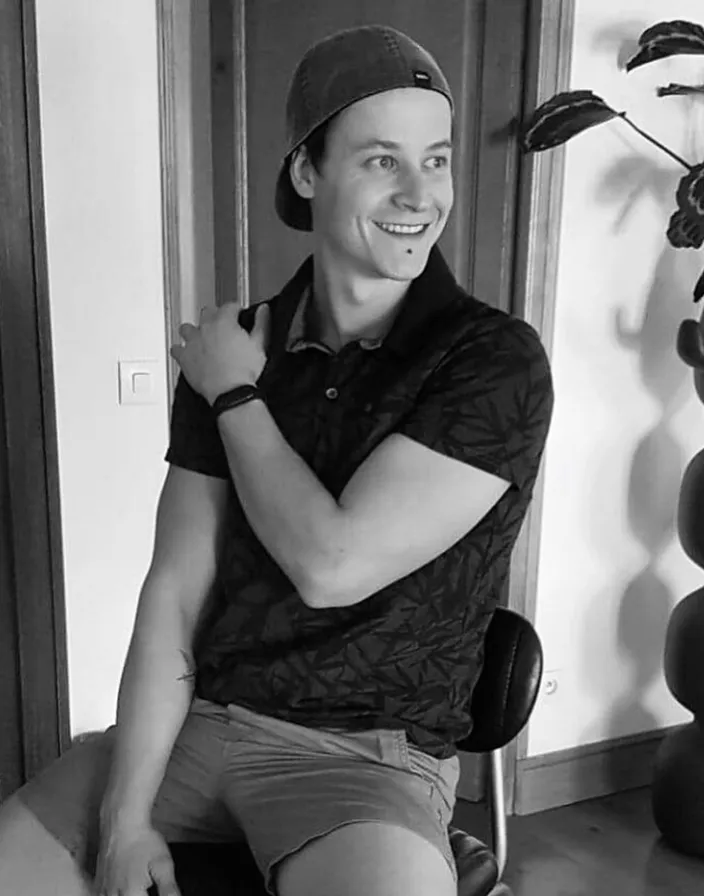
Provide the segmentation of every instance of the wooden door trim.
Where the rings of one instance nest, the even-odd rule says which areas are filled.
[[[10,212],[0,216],[0,361],[2,365],[5,435],[7,452],[10,534],[14,587],[11,596],[16,606],[24,775],[29,780],[68,745],[70,736],[65,612],[58,457],[42,175],[35,7],[34,0],[0,0],[0,125],[3,135],[1,154],[0,207]]]
[[[551,152],[527,155],[521,157],[515,260],[513,267],[513,312],[533,325],[539,333],[549,357],[552,352],[564,171],[564,151],[559,149]],[[532,5],[527,37],[523,108],[525,116],[551,95],[569,87],[574,26],[574,0],[564,0],[559,4],[544,0]],[[513,553],[509,591],[509,606],[534,622],[536,617],[537,590],[543,503],[545,461],[535,484],[533,499]],[[507,749],[507,803],[513,811],[523,761],[528,753],[528,732],[526,728]]]
[[[158,68],[163,274],[168,396],[171,400],[180,367],[169,355],[170,345],[179,341],[178,327],[185,321],[195,321],[202,306],[215,304],[215,271],[213,237],[213,201],[200,187],[203,181],[212,180],[211,108],[211,78],[210,0],[156,0],[156,21]]]
[[[473,4],[472,25],[482,35],[476,43],[480,50],[478,87],[472,128],[479,150],[475,155],[478,167],[475,173],[471,231],[467,247],[476,247],[469,257],[467,283],[469,292],[484,301],[509,312],[517,312],[512,292],[520,164],[521,160],[515,135],[516,123],[521,116],[524,87],[524,57],[526,49],[529,9],[542,4],[523,0],[485,1]],[[491,240],[481,241],[482,231],[492,234]],[[494,284],[499,271],[498,289]],[[492,237],[497,233],[501,234],[499,239]]]
[[[233,74],[235,138],[234,149],[234,159],[235,181],[241,187],[235,199],[235,218],[234,225],[237,298],[245,309],[250,303],[249,272],[249,210],[247,125],[246,37],[246,0],[233,0],[233,51],[234,69]]]
[[[177,363],[169,357],[170,344],[179,343],[180,310],[182,303],[182,282],[184,273],[182,269],[181,244],[183,238],[181,212],[182,199],[179,188],[178,130],[181,123],[177,113],[180,71],[178,63],[178,31],[184,25],[178,14],[183,15],[185,7],[174,0],[156,0],[159,102],[159,120],[161,171],[161,196],[165,337],[167,341],[167,395],[172,398],[179,369]],[[190,30],[188,20],[185,26]]]

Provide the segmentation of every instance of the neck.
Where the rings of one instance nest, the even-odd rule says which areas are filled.
[[[347,271],[328,263],[322,253],[315,253],[313,289],[315,309],[320,338],[334,350],[338,350],[347,343],[362,338],[371,339],[384,337],[391,327],[411,281],[401,281],[361,275],[357,272]]]

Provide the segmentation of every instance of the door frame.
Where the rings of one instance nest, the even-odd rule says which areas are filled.
[[[9,511],[2,516],[10,521],[10,563],[13,585],[9,596],[15,607],[20,697],[20,731],[23,765],[21,780],[29,780],[68,746],[70,737],[66,635],[57,436],[42,177],[35,0],[0,0],[0,157],[0,206],[4,211],[0,218],[0,353],[3,387],[1,415],[4,425]]]
[[[484,57],[474,62],[478,85],[472,130],[485,149],[477,183],[475,203],[466,235],[468,246],[473,243],[474,230],[489,227],[503,236],[475,258],[465,256],[452,259],[458,277],[478,296],[487,294],[486,284],[500,271],[500,282],[492,303],[528,321],[539,332],[546,349],[551,356],[564,162],[562,151],[524,156],[518,148],[517,124],[543,100],[569,84],[575,0],[474,0],[471,10],[472,26],[482,29],[486,39]],[[179,59],[184,42],[183,29],[189,27],[187,18],[176,19],[177,0],[156,0],[160,55],[165,289],[166,317],[172,335],[183,318],[183,293],[190,274],[184,266],[184,257],[194,257],[193,233],[184,222],[183,207],[190,201],[189,186],[184,187],[183,172],[190,161],[178,147],[186,146],[193,116],[202,115],[203,103],[193,102],[189,72]],[[510,578],[504,599],[507,606],[535,622],[544,474],[544,464],[535,486],[533,500],[512,555]],[[246,183],[246,75],[245,18],[246,0],[231,0],[231,70],[226,88],[235,107],[234,131],[219,152],[226,152],[240,183]],[[226,209],[234,234],[236,278],[244,306],[249,303],[247,258],[248,236],[246,193],[231,199]],[[527,755],[527,729],[504,750],[508,812],[513,812],[522,759]],[[502,115],[490,115],[482,97],[491,97]],[[496,66],[496,54],[486,46],[495,47],[510,64]],[[476,780],[477,799],[482,793],[482,783]],[[226,250],[232,256],[232,240]]]
[[[552,357],[555,309],[557,298],[557,271],[564,182],[564,148],[558,148],[550,152],[522,155],[516,231],[516,249],[513,277],[514,312],[532,324],[540,334],[548,356]],[[541,0],[531,4],[526,44],[523,111],[525,117],[541,103],[557,92],[569,89],[575,14],[575,0],[563,0],[559,3]],[[544,458],[535,486],[533,499],[512,556],[508,606],[535,624],[545,468]],[[507,771],[506,798],[512,814],[520,814],[518,796],[524,771],[523,760],[528,756],[528,726],[504,749]]]

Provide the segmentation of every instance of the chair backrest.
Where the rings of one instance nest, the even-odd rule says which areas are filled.
[[[484,664],[472,697],[471,710],[474,726],[469,736],[456,744],[459,749],[471,752],[487,752],[502,747],[511,741],[527,723],[538,695],[543,669],[543,654],[541,642],[532,624],[521,615],[505,608],[497,608],[489,625],[484,644]]]

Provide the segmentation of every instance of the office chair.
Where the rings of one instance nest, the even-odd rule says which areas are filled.
[[[472,698],[473,729],[469,737],[457,743],[458,750],[488,754],[488,789],[492,834],[492,849],[452,824],[449,829],[450,839],[458,870],[458,896],[510,896],[510,891],[500,880],[507,862],[507,836],[502,749],[518,734],[528,721],[538,694],[543,668],[542,646],[535,629],[523,616],[501,607],[494,614],[486,634],[484,665]],[[170,847],[182,896],[266,896],[262,877],[246,844],[171,843]]]

